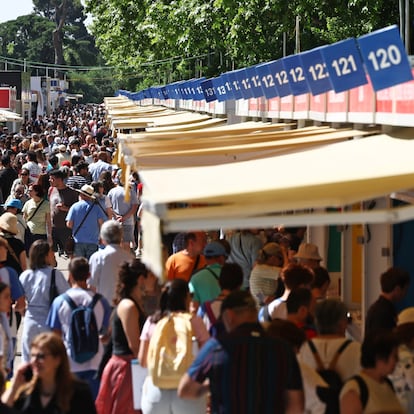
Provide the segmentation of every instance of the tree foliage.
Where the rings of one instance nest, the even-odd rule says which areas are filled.
[[[64,3],[62,1],[50,0],[34,0],[34,13],[0,24],[0,69],[17,70],[23,70],[24,61],[26,61],[26,68],[34,76],[58,76],[62,79],[65,75],[69,80],[74,79],[70,84],[70,90],[84,95],[86,102],[100,102],[104,96],[112,95],[119,86],[112,73],[108,74],[108,71],[97,72],[81,71],[77,72],[73,71],[69,73],[65,70],[55,72],[53,66],[56,61],[53,44],[53,34],[56,30],[56,15],[60,19],[55,9]],[[94,66],[104,66],[105,62],[101,54],[95,45],[94,37],[88,32],[85,26],[85,17],[83,7],[80,0],[72,0],[67,2],[67,8],[65,20],[61,33],[62,47],[62,62],[69,66],[89,67]]]
[[[32,62],[39,62],[52,63],[54,58],[53,48],[50,47],[50,41],[54,27],[53,23],[39,16],[30,13],[30,15],[22,16],[10,21],[0,24],[0,36],[1,40],[0,45],[0,55],[9,58],[19,60],[25,59]],[[21,67],[16,66],[14,69],[19,70]]]
[[[353,36],[358,36],[391,24],[398,24],[398,3],[381,0],[292,0],[288,2],[277,0],[178,0],[85,0],[87,11],[93,15],[92,32],[95,36],[97,45],[110,65],[117,66],[129,85],[136,83],[141,87],[150,84],[165,83],[184,78],[202,75],[213,76],[228,70],[279,58],[285,49],[288,55],[295,52],[295,28],[296,16],[300,18],[300,40],[301,50],[306,50]]]

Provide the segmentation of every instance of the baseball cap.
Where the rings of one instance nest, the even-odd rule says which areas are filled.
[[[204,256],[209,257],[225,256],[227,257],[228,256],[224,247],[222,244],[216,241],[213,241],[206,245],[203,252]]]
[[[18,209],[21,210],[23,206],[21,201],[18,199],[11,199],[10,201],[5,204],[4,203],[4,207],[13,207]]]

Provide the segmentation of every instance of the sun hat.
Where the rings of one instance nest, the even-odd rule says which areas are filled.
[[[0,217],[0,230],[9,233],[16,235],[18,232],[17,221],[17,217],[13,214],[9,212],[4,212]]]
[[[95,198],[94,196],[95,192],[93,187],[90,185],[86,184],[82,186],[81,189],[76,189],[76,191],[86,196],[91,198]]]
[[[66,145],[62,144],[60,144],[59,147],[58,146],[60,152],[66,152],[67,148],[66,149]]]
[[[402,324],[409,323],[414,323],[414,307],[408,307],[399,313],[398,318],[397,324],[398,326]]]
[[[316,245],[309,243],[302,243],[299,247],[298,252],[293,256],[294,258],[316,260],[320,261],[323,259],[322,258],[319,254],[318,248]]]

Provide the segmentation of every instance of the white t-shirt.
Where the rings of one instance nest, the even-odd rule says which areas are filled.
[[[341,354],[337,362],[335,369],[341,377],[342,381],[346,381],[346,380],[359,372],[361,368],[360,364],[361,344],[355,341],[352,341]],[[326,369],[329,366],[337,351],[346,339],[345,337],[333,338],[323,338],[315,337],[312,340]],[[305,363],[315,370],[318,368],[313,354],[307,342],[301,347],[298,356],[299,361]]]
[[[387,413],[397,414],[401,413],[402,414],[406,412],[402,407],[395,393],[387,382],[380,383],[368,376],[362,373],[359,373],[367,385],[368,393],[368,399],[365,407],[363,411],[364,414]],[[346,382],[341,391],[340,396],[340,400],[349,390],[354,390],[360,396],[360,388],[355,379],[351,379],[350,381]]]

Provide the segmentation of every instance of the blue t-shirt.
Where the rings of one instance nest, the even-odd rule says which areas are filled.
[[[100,227],[98,220],[102,219],[103,221],[107,220],[107,217],[100,207],[91,201],[80,200],[71,206],[66,217],[66,222],[73,221],[73,225],[72,232],[74,235],[74,239],[76,243],[83,243],[98,244]],[[88,214],[81,227],[79,227],[87,212]],[[77,229],[76,236],[74,233]]]

